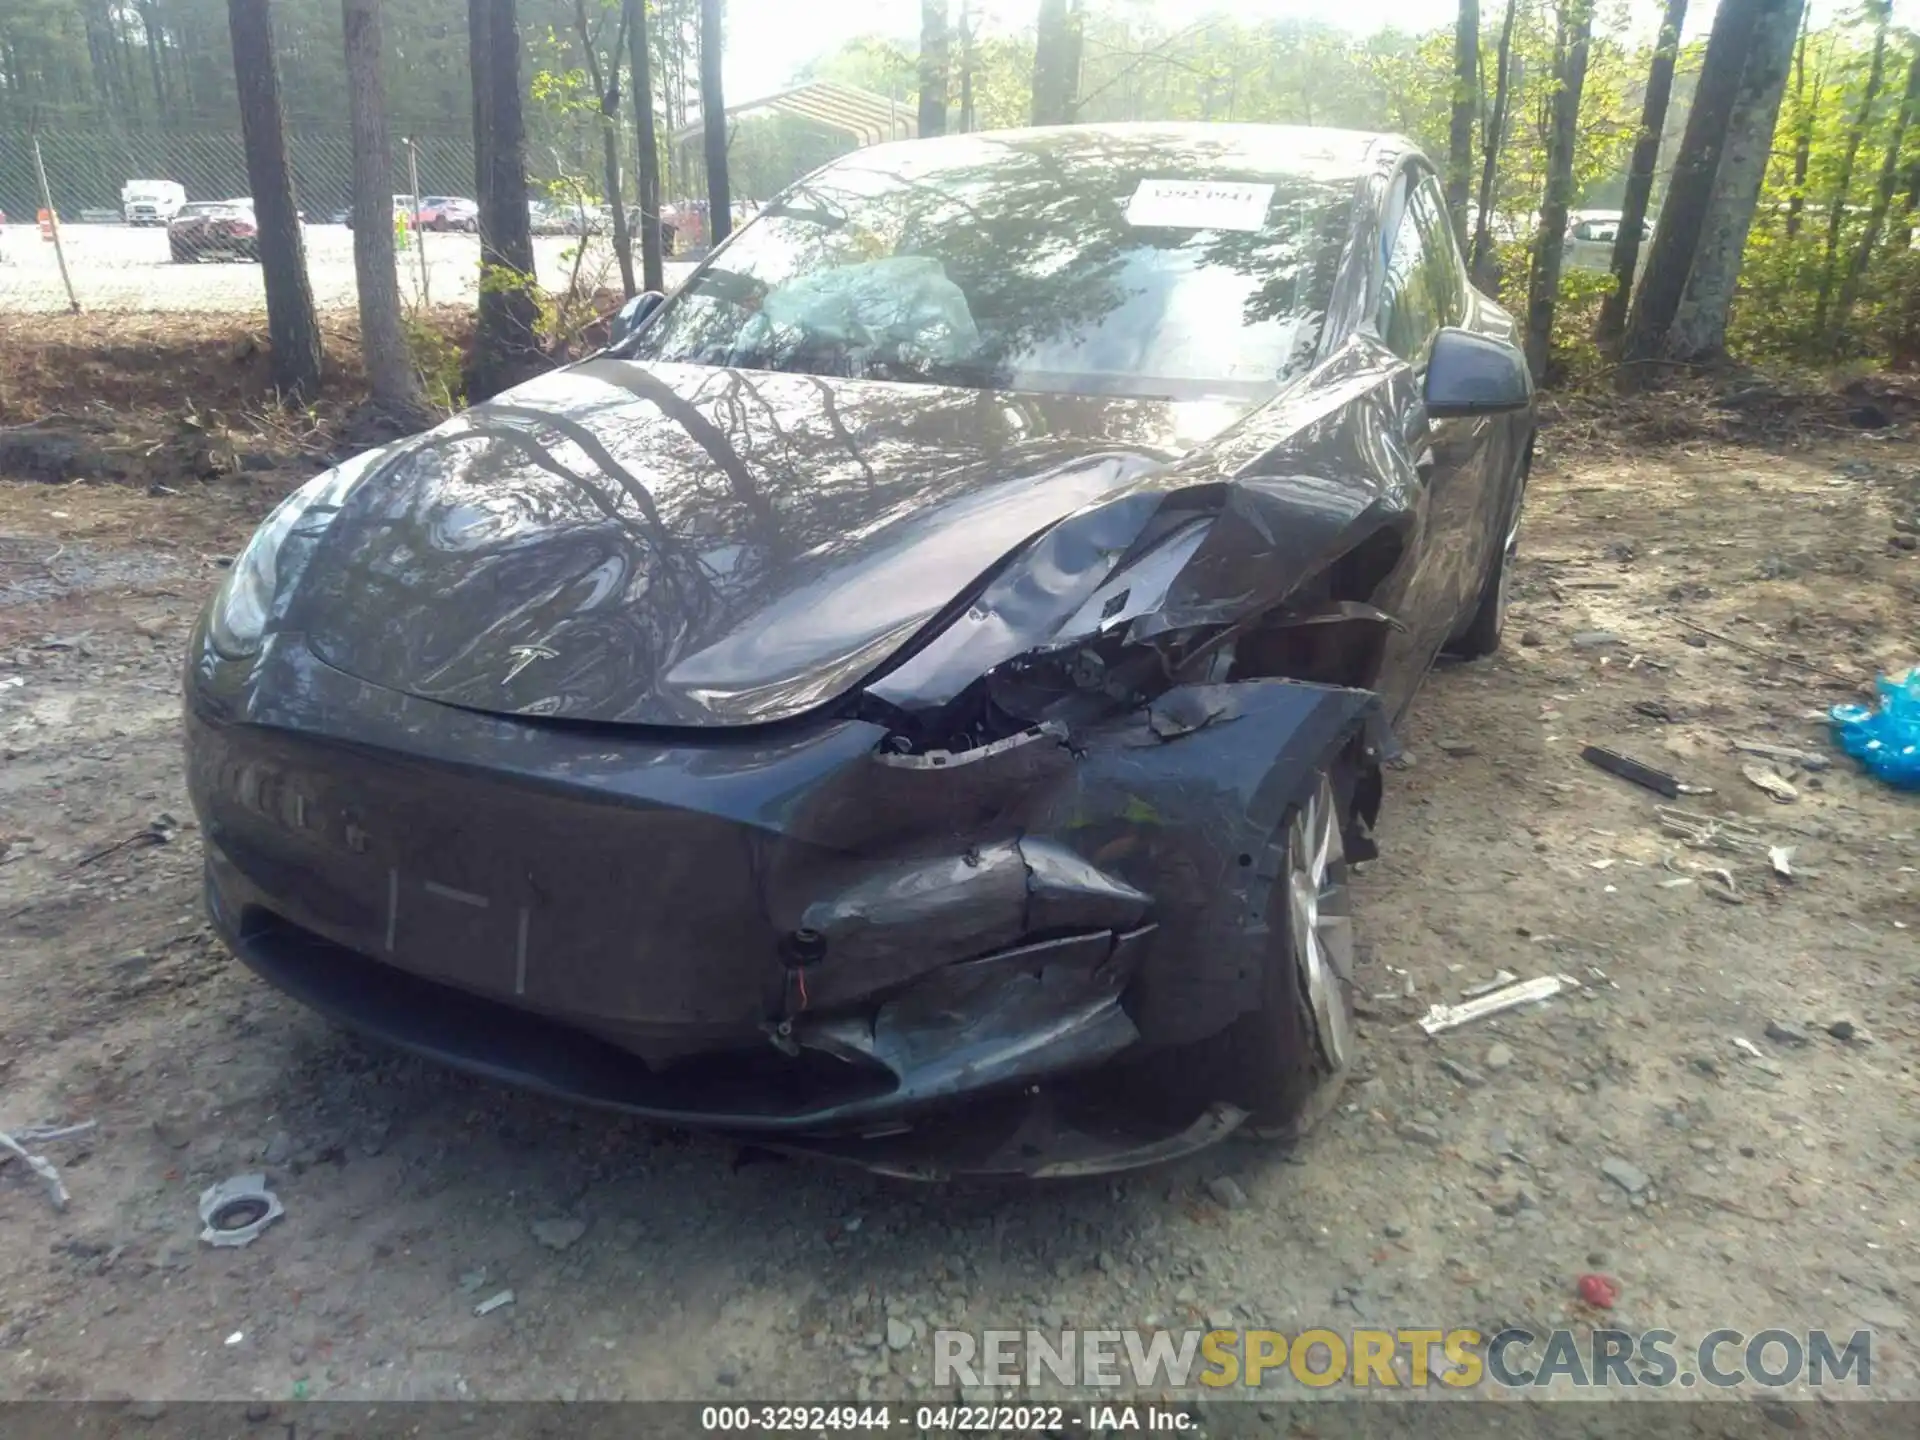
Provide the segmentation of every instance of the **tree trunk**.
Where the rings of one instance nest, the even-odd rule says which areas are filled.
[[[411,424],[425,417],[425,409],[403,322],[395,262],[394,233],[391,224],[359,223],[352,232],[363,360],[373,404],[397,420]],[[392,164],[382,69],[382,33],[380,0],[341,0],[352,147],[352,204],[356,216],[379,217],[390,211]]]
[[[1472,189],[1474,120],[1480,105],[1479,88],[1479,0],[1459,0],[1456,28],[1452,104],[1450,120],[1446,199],[1458,242],[1463,248],[1468,244],[1467,212]]]
[[[918,133],[923,138],[946,133],[949,60],[947,0],[921,0],[921,36],[918,66],[919,82]]]
[[[1733,110],[1712,193],[1685,289],[1667,340],[1666,353],[1673,358],[1696,363],[1717,360],[1723,353],[1727,323],[1753,217],[1768,167],[1804,0],[1763,0]]]
[[[700,84],[709,209],[709,243],[717,247],[731,231],[731,209],[728,164],[728,130],[722,82],[723,55],[722,0],[700,0]]]
[[[1629,365],[1661,357],[1692,266],[1694,252],[1708,210],[1739,84],[1763,0],[1722,0],[1716,12],[1683,139],[1661,211],[1645,271],[1634,288],[1622,355]]]
[[[466,382],[469,400],[487,399],[545,368],[537,333],[539,311],[528,213],[524,123],[519,65],[519,35],[515,0],[469,0],[470,37],[476,41],[471,63],[475,102],[482,278],[476,334]]]
[[[161,59],[161,31],[152,0],[141,0],[137,7],[145,40],[152,85],[156,103],[156,114],[165,116],[170,110],[170,101]],[[231,29],[233,12],[230,4],[229,23]]]
[[[1810,7],[1803,11],[1802,25],[1794,62],[1794,137],[1792,187],[1785,222],[1785,237],[1789,242],[1797,239],[1801,226],[1816,117],[1815,107],[1806,102],[1807,56],[1810,39]]]
[[[1034,125],[1068,124],[1074,119],[1080,57],[1081,17],[1076,0],[1039,0],[1033,75],[1031,120]]]
[[[1497,286],[1492,220],[1496,178],[1508,108],[1512,37],[1519,0],[1508,0],[1497,50],[1494,100],[1483,130],[1483,163],[1481,172],[1471,266],[1475,285],[1489,293]]]
[[[256,238],[266,298],[274,384],[285,399],[309,398],[318,390],[321,374],[321,344],[307,272],[284,135],[284,120],[268,0],[228,0],[229,25],[246,164],[256,223]]]
[[[1597,338],[1605,345],[1617,340],[1624,328],[1627,316],[1670,98],[1675,63],[1689,0],[1667,0],[1662,25],[1650,65],[1639,131],[1630,161],[1620,223],[1611,260],[1613,288],[1603,300],[1597,326]]]
[[[973,37],[972,0],[961,0],[959,23],[960,49],[960,91],[959,128],[962,133],[972,133],[976,124],[973,87],[975,59]]]
[[[1868,0],[1869,11],[1876,17],[1876,34],[1867,80],[1858,109],[1845,140],[1840,167],[1831,191],[1827,229],[1812,331],[1817,344],[1830,340],[1828,322],[1829,308],[1847,200],[1858,153],[1871,122],[1873,107],[1883,83],[1887,35],[1891,14],[1891,0]]]
[[[1593,0],[1567,0],[1560,14],[1546,180],[1529,281],[1526,335],[1527,359],[1537,382],[1545,377],[1559,287],[1569,210],[1572,201],[1574,152],[1578,134],[1578,111],[1588,63]]]
[[[646,290],[658,292],[665,289],[660,214],[660,184],[658,142],[654,115],[650,52],[646,20],[646,0],[624,0],[629,18],[628,38],[637,142],[637,197],[641,215],[642,283]]]
[[[1920,105],[1920,47],[1916,47],[1909,60],[1905,90],[1885,152],[1866,226],[1855,248],[1840,289],[1832,324],[1833,340],[1836,349],[1844,343],[1847,324],[1890,210],[1900,179],[1901,150],[1908,130],[1915,122],[1917,109]]]
[[[619,105],[619,77],[629,16],[627,6],[621,8],[615,39],[609,55],[610,65],[603,70],[586,9],[586,0],[575,0],[575,27],[590,80],[598,100],[598,126],[601,138],[603,185],[611,216],[613,245],[622,280],[624,296],[632,297],[637,291],[632,261],[631,240],[623,196],[618,125]]]

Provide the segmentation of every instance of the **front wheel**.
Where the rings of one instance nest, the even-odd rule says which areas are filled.
[[[1258,1004],[1216,1035],[1159,1056],[1149,1063],[1162,1098],[1188,1105],[1226,1101],[1248,1112],[1253,1132],[1278,1139],[1302,1135],[1333,1104],[1354,1049],[1353,1019],[1354,945],[1348,885],[1346,819],[1353,806],[1354,777],[1351,751],[1344,747],[1309,775],[1303,798],[1289,812],[1259,861],[1270,878],[1265,899],[1268,942]]]

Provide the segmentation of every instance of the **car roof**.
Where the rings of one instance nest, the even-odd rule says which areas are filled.
[[[1215,172],[1238,171],[1332,182],[1358,179],[1378,173],[1419,148],[1411,140],[1396,134],[1324,127],[1227,123],[1132,122],[1039,127],[981,132],[883,144],[856,150],[836,163],[908,163],[921,172],[989,161],[997,148],[1068,158],[1120,144],[1151,147],[1163,156],[1155,166],[1173,176],[1183,166]]]

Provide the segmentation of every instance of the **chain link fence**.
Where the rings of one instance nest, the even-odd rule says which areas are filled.
[[[222,250],[209,250],[192,263],[174,260],[165,224],[128,224],[122,194],[131,181],[159,181],[179,185],[188,203],[227,200],[249,195],[243,140],[238,133],[45,132],[0,134],[0,312],[66,312],[75,302],[84,311],[251,313],[265,308],[259,265]],[[346,133],[298,131],[287,137],[311,287],[320,310],[351,308],[357,303],[350,222],[351,144]],[[430,213],[422,227],[395,230],[402,247],[396,257],[403,297],[411,304],[471,301],[478,294],[479,240],[456,214],[442,232]],[[472,194],[475,166],[469,136],[394,136],[394,196],[463,197]],[[556,232],[535,236],[536,271],[543,286],[559,292],[574,283],[619,284],[611,246],[605,239]],[[41,165],[59,222],[57,245],[41,222]],[[545,228],[577,231],[573,223]]]

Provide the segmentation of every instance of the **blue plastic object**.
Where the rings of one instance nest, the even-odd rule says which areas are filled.
[[[1830,709],[1834,743],[1861,763],[1869,772],[1886,783],[1902,790],[1920,790],[1920,667],[1916,667],[1898,681],[1883,675],[1876,683],[1881,696],[1878,707],[1846,703]]]

